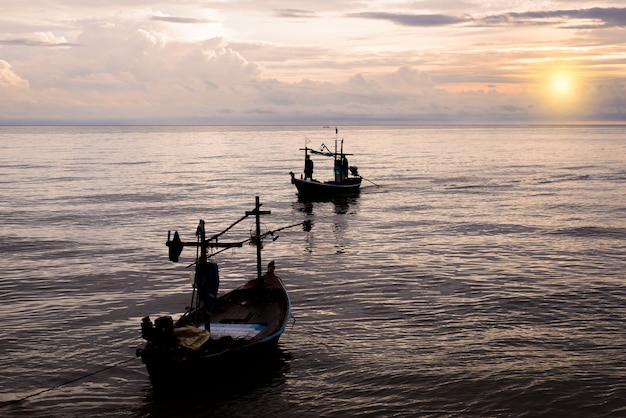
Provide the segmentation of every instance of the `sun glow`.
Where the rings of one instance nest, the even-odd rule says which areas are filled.
[[[575,63],[567,62],[547,62],[542,65],[535,68],[535,73],[536,89],[537,98],[542,105],[539,107],[544,116],[574,117],[574,115],[579,114],[584,106],[583,99],[583,79],[582,74]]]
[[[551,96],[554,99],[570,99],[574,96],[576,88],[575,81],[573,74],[570,72],[562,70],[558,70],[551,74],[548,83]]]

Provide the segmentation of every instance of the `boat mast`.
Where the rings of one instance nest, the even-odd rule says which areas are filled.
[[[259,201],[259,196],[256,196],[255,205],[255,209],[251,211],[246,211],[244,216],[220,233],[213,236],[207,240],[205,230],[205,221],[200,219],[196,234],[198,238],[196,242],[182,242],[177,231],[175,231],[173,239],[171,239],[170,231],[168,231],[168,238],[166,244],[169,248],[169,257],[170,261],[177,262],[182,251],[185,246],[200,247],[200,254],[197,260],[197,264],[204,263],[206,264],[209,247],[223,248],[242,247],[243,242],[229,243],[222,243],[217,241],[219,236],[223,234],[237,224],[251,215],[255,215],[256,225],[255,236],[251,238],[257,248],[257,274],[259,279],[261,276],[261,258],[262,240],[260,219],[260,215],[271,214],[271,211],[260,211],[262,205]]]
[[[255,205],[255,209],[252,211],[247,211],[245,215],[255,215],[256,224],[256,228],[254,241],[256,246],[257,258],[257,279],[260,281],[262,274],[261,256],[262,244],[261,234],[260,219],[260,215],[271,214],[271,211],[261,211],[260,208],[262,205],[259,201],[259,196],[256,196]]]
[[[197,258],[196,263],[192,296],[191,309],[196,309],[200,307],[202,302],[200,291],[200,275],[204,267],[206,267],[207,263],[208,243],[206,239],[205,221],[201,219],[196,232],[196,236],[198,237],[200,250],[200,256]]]
[[[200,252],[199,263],[206,263],[207,257],[208,242],[207,242],[206,238],[205,225],[205,221],[201,219],[199,222],[198,230],[196,235],[198,235],[200,240]]]

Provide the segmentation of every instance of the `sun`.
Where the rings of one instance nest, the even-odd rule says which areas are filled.
[[[571,99],[575,95],[576,85],[574,75],[570,72],[559,70],[552,73],[549,78],[548,83],[550,94],[552,98],[558,100],[563,99]]]
[[[529,82],[528,87],[534,101],[533,109],[541,118],[574,118],[583,113],[588,105],[585,100],[588,87],[586,79],[587,74],[581,64],[573,60],[566,61],[548,60],[542,60],[529,67]]]

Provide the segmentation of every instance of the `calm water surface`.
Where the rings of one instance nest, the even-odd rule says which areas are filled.
[[[0,417],[122,416],[135,417],[204,416],[313,417],[512,416],[625,416],[626,412],[626,128],[618,126],[486,127],[340,127],[339,136],[366,180],[360,197],[340,202],[299,203],[288,173],[302,171],[301,146],[333,145],[334,129],[307,127],[0,127],[0,354]],[[195,253],[187,249],[180,264],[167,261],[167,230],[178,230],[184,239],[192,239],[198,219],[204,219],[210,232],[220,231],[253,207],[255,194],[273,214],[262,220],[269,230],[308,219],[313,222],[313,232],[286,231],[264,249],[264,257],[274,259],[291,295],[294,320],[282,337],[278,356],[261,377],[227,384],[216,394],[192,387],[187,395],[155,393],[134,349],[142,343],[139,322],[144,315],[179,314],[190,301],[189,269]],[[229,290],[255,274],[254,248],[245,248],[220,254],[221,291]],[[316,160],[315,178],[330,179],[331,168],[325,160]],[[232,231],[232,239],[246,239],[251,223]]]

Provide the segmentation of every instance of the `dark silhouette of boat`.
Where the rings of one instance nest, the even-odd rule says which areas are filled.
[[[359,195],[362,178],[359,174],[357,166],[349,166],[347,157],[354,154],[343,153],[343,139],[339,140],[336,136],[335,141],[334,151],[331,151],[326,145],[322,144],[320,150],[315,150],[306,146],[300,150],[305,152],[305,166],[303,175],[297,178],[293,172],[290,172],[292,184],[297,188],[299,199],[306,200],[326,199],[340,197],[351,197]],[[333,159],[333,179],[328,181],[319,181],[313,177],[313,162],[310,155],[315,155],[329,157]],[[336,127],[335,131],[337,136],[338,131]]]
[[[143,338],[148,342],[136,351],[146,366],[153,385],[158,387],[178,385],[182,382],[198,381],[219,383],[222,376],[253,368],[276,349],[279,338],[284,332],[290,317],[290,300],[282,280],[274,274],[274,261],[269,262],[267,273],[261,274],[261,251],[264,239],[283,229],[304,225],[305,230],[310,230],[310,223],[305,222],[261,233],[260,216],[272,213],[262,209],[257,196],[255,208],[223,231],[206,239],[204,221],[200,220],[196,233],[197,240],[193,242],[183,242],[176,231],[172,240],[168,234],[169,259],[177,263],[183,248],[189,246],[197,248],[191,307],[175,322],[170,316],[159,317],[153,324],[148,316],[144,317],[141,325]],[[209,258],[229,248],[240,247],[247,242],[257,247],[257,267],[256,278],[227,293],[217,297],[219,282],[218,266]],[[232,243],[219,242],[220,237],[249,216],[255,216],[256,228],[249,239]]]

